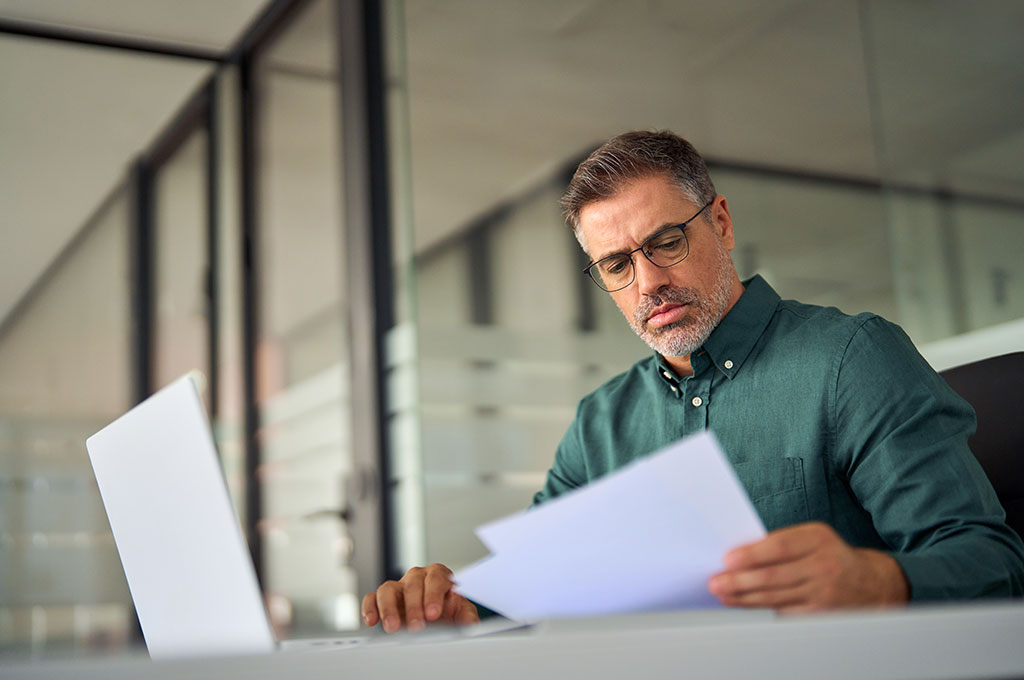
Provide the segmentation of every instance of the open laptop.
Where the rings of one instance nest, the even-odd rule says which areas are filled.
[[[86,440],[86,446],[151,658],[268,653],[277,648],[247,547],[232,506],[197,383],[205,383],[198,370],[171,383]],[[413,635],[385,636],[371,633],[326,640],[289,641],[288,647],[334,648],[387,640],[392,643],[413,639]],[[512,626],[493,623],[414,636],[417,642],[446,638],[473,637]]]

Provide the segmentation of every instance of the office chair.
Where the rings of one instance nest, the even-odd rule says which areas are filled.
[[[952,388],[975,408],[978,423],[977,431],[969,440],[970,447],[989,478],[1007,514],[1007,524],[1024,538],[1024,352],[1015,352],[978,361],[941,372],[942,376]]]

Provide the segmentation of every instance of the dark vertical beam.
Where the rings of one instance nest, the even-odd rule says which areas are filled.
[[[493,222],[467,232],[465,250],[469,289],[469,319],[471,324],[492,324],[494,320],[494,287],[493,282],[494,270],[492,260],[492,230],[499,223]]]
[[[573,261],[578,274],[575,280],[575,294],[577,311],[576,324],[577,330],[585,332],[596,330],[597,326],[595,297],[599,289],[594,285],[589,276],[583,273],[583,269],[590,263],[590,258],[581,248],[571,227],[567,226],[567,237],[572,240],[572,250],[577,254]],[[563,189],[569,184],[579,164],[583,159],[565,164],[557,179]]]
[[[137,403],[149,396],[152,384],[153,328],[153,255],[152,239],[154,215],[153,208],[153,180],[151,167],[141,158],[133,163],[130,173],[129,188],[131,205],[129,242],[131,327],[130,351],[131,357],[132,402]],[[144,639],[138,615],[132,602],[130,614],[129,633],[134,644],[141,645]]]
[[[140,159],[133,164],[131,172],[132,210],[131,261],[131,308],[132,340],[131,344],[132,380],[132,397],[136,403],[148,397],[152,389],[153,321],[154,262],[153,257],[153,178],[152,169],[148,163]]]
[[[356,479],[349,502],[349,530],[355,546],[352,563],[357,573],[359,592],[369,592],[395,566],[391,524],[387,443],[387,412],[385,394],[384,335],[393,324],[390,233],[385,69],[383,43],[383,21],[381,3],[374,0],[336,0],[341,123],[346,271],[349,295],[348,306],[349,353],[353,462]]]
[[[945,274],[949,287],[949,300],[953,335],[957,335],[967,332],[970,328],[968,317],[968,304],[962,258],[963,249],[960,243],[957,226],[953,213],[956,201],[949,191],[942,191],[936,196],[940,241],[943,256],[942,260],[945,266]]]
[[[256,182],[258,178],[257,117],[258,111],[253,56],[252,52],[248,52],[240,59],[239,70],[241,121],[240,125],[242,249],[243,335],[243,376],[246,494],[244,525],[257,578],[262,587],[264,580],[262,537],[259,530],[259,522],[262,516],[262,487],[258,476],[261,454],[257,433],[259,422],[256,383],[256,341],[258,330],[258,295],[255,256],[257,252],[258,218]]]
[[[206,288],[207,303],[208,375],[208,384],[211,415],[218,416],[219,400],[219,309],[217,273],[219,269],[220,199],[220,184],[219,180],[220,154],[219,101],[217,83],[218,79],[216,75],[209,80],[206,89],[206,98],[205,125],[207,132],[206,172],[207,176],[206,191],[207,237]]]

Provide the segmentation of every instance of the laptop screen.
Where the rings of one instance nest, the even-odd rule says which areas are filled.
[[[154,658],[270,652],[274,649],[274,642],[251,560],[231,503],[203,405],[193,379],[187,375],[164,388],[88,439],[87,449],[150,655]]]

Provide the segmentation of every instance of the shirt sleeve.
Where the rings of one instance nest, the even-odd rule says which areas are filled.
[[[833,406],[837,465],[881,536],[908,579],[912,600],[958,599],[1024,595],[1024,543],[1005,523],[1005,514],[985,474],[966,443],[976,427],[973,408],[957,395],[918,353],[903,330],[879,317],[868,317],[853,334],[834,371],[835,385]]]
[[[537,506],[562,494],[586,484],[588,480],[585,464],[585,448],[583,444],[582,429],[585,418],[583,414],[589,399],[585,398],[577,408],[576,417],[563,437],[556,451],[554,461],[546,476],[545,484],[541,490],[534,495],[532,506]]]

